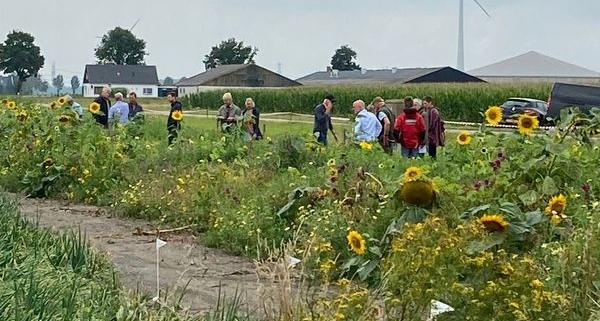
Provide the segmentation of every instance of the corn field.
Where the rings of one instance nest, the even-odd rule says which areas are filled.
[[[315,106],[322,101],[324,96],[329,93],[335,95],[337,103],[333,113],[338,116],[345,116],[351,113],[352,102],[357,99],[362,99],[368,104],[375,96],[380,96],[387,100],[403,98],[409,96],[422,98],[427,95],[433,97],[436,104],[440,109],[447,120],[464,121],[477,121],[481,119],[480,112],[484,111],[488,106],[502,104],[508,97],[521,97],[534,98],[546,101],[550,93],[551,84],[509,84],[505,85],[493,84],[420,84],[419,85],[375,86],[307,87],[294,87],[278,89],[231,89],[235,104],[242,107],[247,96],[253,98],[260,111],[264,113],[281,112],[292,112],[306,114],[312,113]],[[186,96],[182,98],[184,104],[189,107],[216,109],[222,104],[221,99],[225,90],[202,92]]]

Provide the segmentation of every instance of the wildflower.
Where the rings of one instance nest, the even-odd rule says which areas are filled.
[[[66,103],[66,99],[65,97],[61,97],[55,102],[60,106],[61,106],[65,104]]]
[[[374,147],[373,146],[371,143],[365,141],[361,141],[359,144],[359,145],[362,150],[370,150]]]
[[[336,162],[335,159],[331,158],[333,159],[329,159],[327,162],[327,166],[332,167],[336,166]]]
[[[506,228],[509,224],[504,218],[503,216],[499,215],[484,215],[477,221],[485,227],[488,232],[505,232]]]
[[[176,110],[172,112],[171,118],[176,121],[181,121],[183,118],[183,113],[181,111],[177,110]]]
[[[557,225],[562,221],[562,215],[552,215],[550,219],[550,222],[551,224],[556,226]]]
[[[470,144],[472,139],[471,134],[467,131],[461,131],[457,137],[456,139],[458,144],[463,146],[468,145]]]
[[[339,172],[338,173],[338,169],[334,167],[333,167],[329,169],[329,176],[332,177],[337,177]]]
[[[537,118],[537,117],[525,114],[521,114],[523,115],[519,116],[517,125],[519,133],[526,135],[531,135],[534,131],[535,129],[539,127],[539,122]]]
[[[16,103],[13,101],[8,101],[6,104],[6,106],[10,109],[15,109],[16,107]]]
[[[361,234],[355,231],[350,231],[348,235],[347,236],[348,243],[353,251],[357,254],[359,255],[363,255],[366,251],[366,242]]]
[[[485,114],[485,118],[487,123],[493,126],[496,126],[502,121],[503,113],[501,108],[497,106],[491,106],[486,110]]]
[[[544,286],[544,283],[537,279],[535,279],[531,281],[530,284],[532,287],[536,287],[540,288]]]
[[[567,202],[566,197],[562,194],[560,194],[560,195],[552,197],[548,203],[548,205],[545,209],[545,212],[549,215],[559,215],[563,213],[566,207]]]
[[[94,114],[98,114],[100,111],[101,105],[96,102],[94,102],[89,105],[89,111]]]

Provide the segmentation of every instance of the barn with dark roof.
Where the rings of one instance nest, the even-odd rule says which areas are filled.
[[[125,88],[127,92],[134,91],[138,97],[158,97],[158,93],[159,81],[156,66],[138,65],[120,65],[109,64],[105,65],[86,65],[85,68],[82,89],[84,97],[93,97],[99,95],[104,86],[109,86],[112,88]]]

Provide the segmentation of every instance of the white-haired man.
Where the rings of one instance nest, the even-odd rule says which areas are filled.
[[[108,114],[108,118],[111,122],[114,118],[118,118],[118,122],[121,124],[127,124],[129,120],[129,104],[123,101],[123,94],[118,91],[115,95],[115,103],[109,110]]]
[[[373,142],[378,141],[380,134],[382,130],[382,126],[379,120],[375,114],[367,111],[364,101],[360,100],[355,100],[352,107],[356,117],[354,132],[354,137],[355,141],[359,142],[364,141],[369,142]]]
[[[233,103],[232,95],[228,92],[223,95],[222,99],[224,104],[219,108],[217,118],[222,129],[228,129],[237,122],[237,119],[241,117],[242,110],[237,106]]]
[[[100,105],[100,111],[98,114],[94,114],[94,117],[97,122],[105,127],[108,127],[108,113],[111,106],[111,103],[109,98],[112,91],[110,87],[106,86],[102,90],[100,95],[93,101]]]

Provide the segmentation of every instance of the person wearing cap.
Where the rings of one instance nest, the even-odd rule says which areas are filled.
[[[361,141],[372,142],[377,141],[382,130],[382,126],[380,122],[374,113],[370,112],[366,109],[364,101],[360,100],[353,101],[352,109],[356,116],[355,120],[354,135],[354,140],[357,142],[363,142]]]
[[[127,124],[129,120],[128,116],[129,114],[129,108],[128,104],[123,101],[123,94],[119,92],[114,94],[115,102],[110,108],[108,114],[108,118],[110,122],[113,119],[118,118],[118,122],[121,124]]]
[[[385,104],[385,100],[381,97],[377,97],[373,100],[372,104],[374,108],[374,112],[380,122],[382,126],[381,132],[379,136],[379,140],[381,145],[386,152],[392,153],[396,146],[394,133],[393,124],[396,118],[393,112]]]
[[[82,106],[78,103],[74,101],[74,100],[71,95],[66,95],[65,97],[67,105],[69,105],[77,114],[80,120],[83,116],[83,110]]]
[[[129,120],[132,120],[138,113],[142,113],[143,109],[141,105],[137,102],[137,95],[134,91],[130,91],[128,95],[129,103],[128,102],[129,108]]]
[[[238,119],[241,117],[242,111],[240,107],[236,106],[233,102],[232,95],[228,92],[222,96],[223,105],[218,109],[218,113],[217,118],[219,122],[220,126],[223,131],[230,131],[231,126],[236,124]]]
[[[420,113],[423,118],[425,123],[425,127],[426,129],[423,142],[418,148],[418,153],[420,158],[424,158],[427,153],[428,147],[428,135],[429,123],[428,110],[423,106],[423,102],[422,100],[418,98],[414,98],[413,101],[413,107]]]
[[[313,133],[316,137],[318,142],[326,146],[328,143],[327,136],[329,130],[332,134],[337,143],[338,139],[332,126],[331,115],[333,105],[336,101],[333,95],[330,94],[325,97],[323,102],[315,107],[314,112],[314,122]]]

